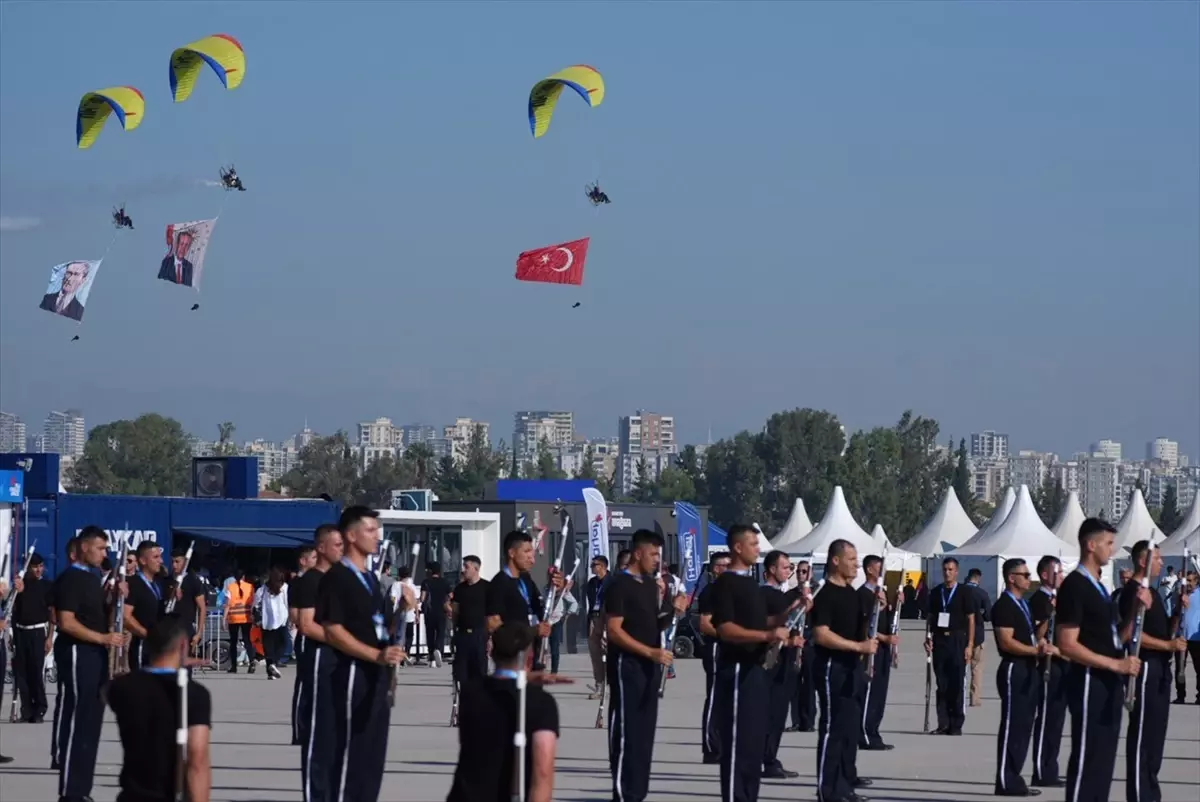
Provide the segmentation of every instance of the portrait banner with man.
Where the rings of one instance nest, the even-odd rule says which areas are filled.
[[[205,255],[217,218],[213,219],[173,224],[166,226],[166,241],[168,249],[160,264],[158,278],[167,281],[199,291],[202,275]]]
[[[102,260],[74,260],[52,267],[50,281],[39,308],[81,323],[90,292]]]

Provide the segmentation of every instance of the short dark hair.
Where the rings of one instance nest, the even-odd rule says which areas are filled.
[[[493,656],[501,660],[511,660],[515,658],[523,651],[534,643],[536,631],[527,624],[520,622],[503,623],[491,636]]]
[[[107,541],[109,538],[107,532],[99,526],[89,525],[82,529],[75,539],[77,546],[96,539],[101,538]]]
[[[65,550],[68,557],[70,557],[73,551],[77,551],[80,540],[79,536],[72,536],[67,542]]]
[[[171,555],[172,559],[179,558],[187,558],[187,549],[182,547],[177,547],[172,550]]]
[[[339,531],[345,532],[367,519],[378,519],[378,513],[374,510],[363,505],[352,505],[344,510],[339,518],[338,527]]]
[[[40,553],[35,552],[35,553],[31,555],[28,562],[29,568],[33,568],[43,564],[45,562],[43,558]]]
[[[853,544],[849,541],[844,539],[836,539],[828,546],[827,557],[829,559],[840,558],[847,550],[855,548]]]
[[[149,628],[145,642],[147,657],[151,660],[159,658],[175,649],[178,649],[183,638],[187,636],[189,631],[182,620],[177,616],[173,614],[162,618]]]
[[[595,563],[599,563],[608,568],[609,562],[607,557],[603,555],[596,555],[591,558],[591,562]]]
[[[732,555],[727,551],[720,551],[712,553],[709,557],[709,564],[711,565],[720,560],[730,560]]]
[[[673,563],[668,565],[667,569],[669,573],[674,574],[679,574],[679,567],[677,563]]]
[[[1004,561],[1002,565],[1002,575],[1006,578],[1016,571],[1018,569],[1026,565],[1026,561],[1021,558],[1011,558]]]
[[[298,557],[302,559],[309,554],[315,553],[315,545],[311,544],[304,544],[299,547],[297,551]]]
[[[1046,555],[1041,558],[1038,563],[1036,569],[1039,575],[1043,574],[1050,570],[1052,566],[1061,562],[1059,558],[1053,555]]]
[[[943,567],[953,564],[956,568],[959,564],[957,559],[953,557],[946,557],[942,562]]]
[[[1151,546],[1150,540],[1138,540],[1131,549],[1131,559],[1136,567],[1139,563],[1142,556],[1158,546]]]
[[[532,536],[527,532],[520,530],[512,530],[506,534],[503,544],[503,550],[505,554],[511,549],[519,547],[520,544],[533,542]]]
[[[665,542],[662,535],[651,530],[645,529],[638,529],[632,534],[630,543],[633,549],[648,545],[662,547]]]
[[[735,524],[727,531],[727,543],[730,548],[736,543],[741,541],[744,537],[749,536],[757,539],[757,530],[751,526],[744,524]]]
[[[407,579],[411,576],[412,572],[411,568],[406,565],[401,565],[397,570],[397,578],[401,580]]]
[[[967,577],[968,581],[973,578],[977,577],[982,578],[982,571],[977,568],[973,568],[968,571]]]
[[[870,569],[875,565],[883,562],[882,558],[878,555],[871,554],[866,556],[862,561],[862,565],[864,572]]]
[[[426,564],[426,570],[428,574],[436,576],[441,574],[442,571],[440,562],[433,561]]]
[[[154,549],[161,548],[155,541],[149,540],[143,540],[136,548],[136,553],[138,558]]]
[[[764,557],[764,570],[772,570],[776,566],[780,559],[786,557],[786,553],[780,550],[772,550]]]
[[[623,548],[619,550],[616,558],[616,562],[618,566],[623,562],[628,562],[632,555],[631,549]]]
[[[481,559],[477,556],[472,554],[464,557],[462,561],[465,563],[470,563],[476,565],[477,567],[481,567]]]
[[[1101,518],[1095,517],[1084,519],[1080,527],[1078,533],[1078,540],[1080,547],[1093,538],[1102,534],[1109,533],[1115,534],[1116,530],[1114,526]]]
[[[332,534],[340,532],[337,524],[326,523],[319,526],[314,530],[313,543],[319,545]]]

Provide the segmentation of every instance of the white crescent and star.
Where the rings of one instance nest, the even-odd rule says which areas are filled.
[[[571,268],[573,264],[574,256],[572,251],[565,247],[559,247],[554,250],[566,253],[567,260],[564,266],[560,268],[551,268],[552,271],[559,273],[565,272]]]

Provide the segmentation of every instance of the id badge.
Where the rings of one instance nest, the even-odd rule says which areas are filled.
[[[937,628],[942,629],[950,629],[950,614],[947,612],[939,612],[937,620]]]

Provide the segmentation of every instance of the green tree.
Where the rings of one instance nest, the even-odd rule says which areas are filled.
[[[413,489],[431,489],[433,485],[432,479],[436,468],[436,460],[430,447],[425,443],[418,442],[405,448],[401,460],[411,467],[413,478]]]
[[[619,500],[614,479],[614,471],[608,470],[601,470],[596,477],[596,487],[610,504]]]
[[[846,439],[838,419],[829,412],[805,408],[776,413],[769,418],[762,433],[757,436],[750,435],[758,460],[751,474],[759,482],[760,508],[755,519],[770,530],[781,528],[797,498],[802,498],[809,513],[821,516],[838,481]]]
[[[636,464],[636,474],[631,494],[632,501],[639,503],[654,503],[657,499],[657,488],[654,480],[650,475],[649,470],[644,458],[639,458]]]
[[[711,520],[727,524],[735,522],[764,520],[764,489],[766,482],[767,468],[760,454],[760,436],[743,431],[731,438],[721,440],[708,447],[705,454],[705,481]]]
[[[593,480],[597,479],[597,475],[594,464],[595,460],[595,451],[592,445],[588,443],[582,456],[579,467],[575,473],[574,478],[584,480],[590,479]]]
[[[940,425],[934,420],[915,415],[910,411],[905,411],[894,428],[900,439],[901,451],[899,473],[897,479],[898,495],[895,525],[889,531],[900,537],[917,532],[933,512],[952,477],[947,471],[946,461],[936,448]]]
[[[391,453],[386,453],[371,462],[358,478],[357,486],[354,496],[355,503],[375,508],[387,509],[391,506],[391,491],[410,488],[414,486],[415,472],[411,464],[402,459],[396,460]]]
[[[487,485],[497,480],[506,459],[503,452],[493,451],[481,425],[476,425],[469,440],[467,448],[459,469],[461,491],[464,499],[480,499],[484,498]]]
[[[281,483],[291,496],[303,498],[317,498],[323,494],[347,504],[356,498],[360,488],[358,464],[345,432],[339,431],[327,437],[316,437],[299,452],[296,465],[283,476]]]
[[[1059,479],[1048,473],[1043,481],[1042,485],[1031,493],[1032,499],[1042,521],[1048,527],[1052,527],[1057,521],[1066,505],[1068,496]]]
[[[446,501],[459,501],[467,498],[464,476],[459,466],[451,455],[446,455],[437,461],[434,472],[433,487],[440,499]]]
[[[698,505],[704,505],[708,504],[707,487],[704,471],[704,463],[696,447],[692,445],[686,445],[679,454],[676,464],[679,469],[686,473],[694,489],[694,503]]]
[[[695,485],[690,475],[680,467],[668,466],[662,470],[654,487],[655,500],[660,503],[671,504],[677,501],[685,501],[697,504]]]
[[[961,505],[968,516],[972,515],[975,503],[965,438],[959,440],[959,444],[955,457],[955,464],[952,479],[952,486]]]
[[[236,428],[235,424],[229,421],[218,424],[218,440],[213,450],[214,456],[233,456],[237,455],[239,451],[233,439]]]
[[[566,474],[559,468],[549,440],[544,437],[538,442],[536,462],[533,474],[537,479],[561,479],[566,478]]]
[[[879,427],[868,432],[857,432],[851,436],[840,471],[841,480],[849,507],[860,524],[869,530],[876,524],[882,525],[887,532],[913,531],[902,529],[901,508],[901,478],[903,443],[900,435],[895,429]]]
[[[190,493],[191,477],[191,450],[188,438],[179,421],[156,414],[145,414],[134,420],[120,420],[94,427],[89,434],[83,454],[67,475],[73,492],[157,496],[185,496]]]
[[[1158,520],[1159,529],[1165,534],[1170,535],[1183,523],[1183,516],[1178,507],[1178,497],[1176,485],[1173,481],[1168,483],[1163,495],[1162,505]]]

